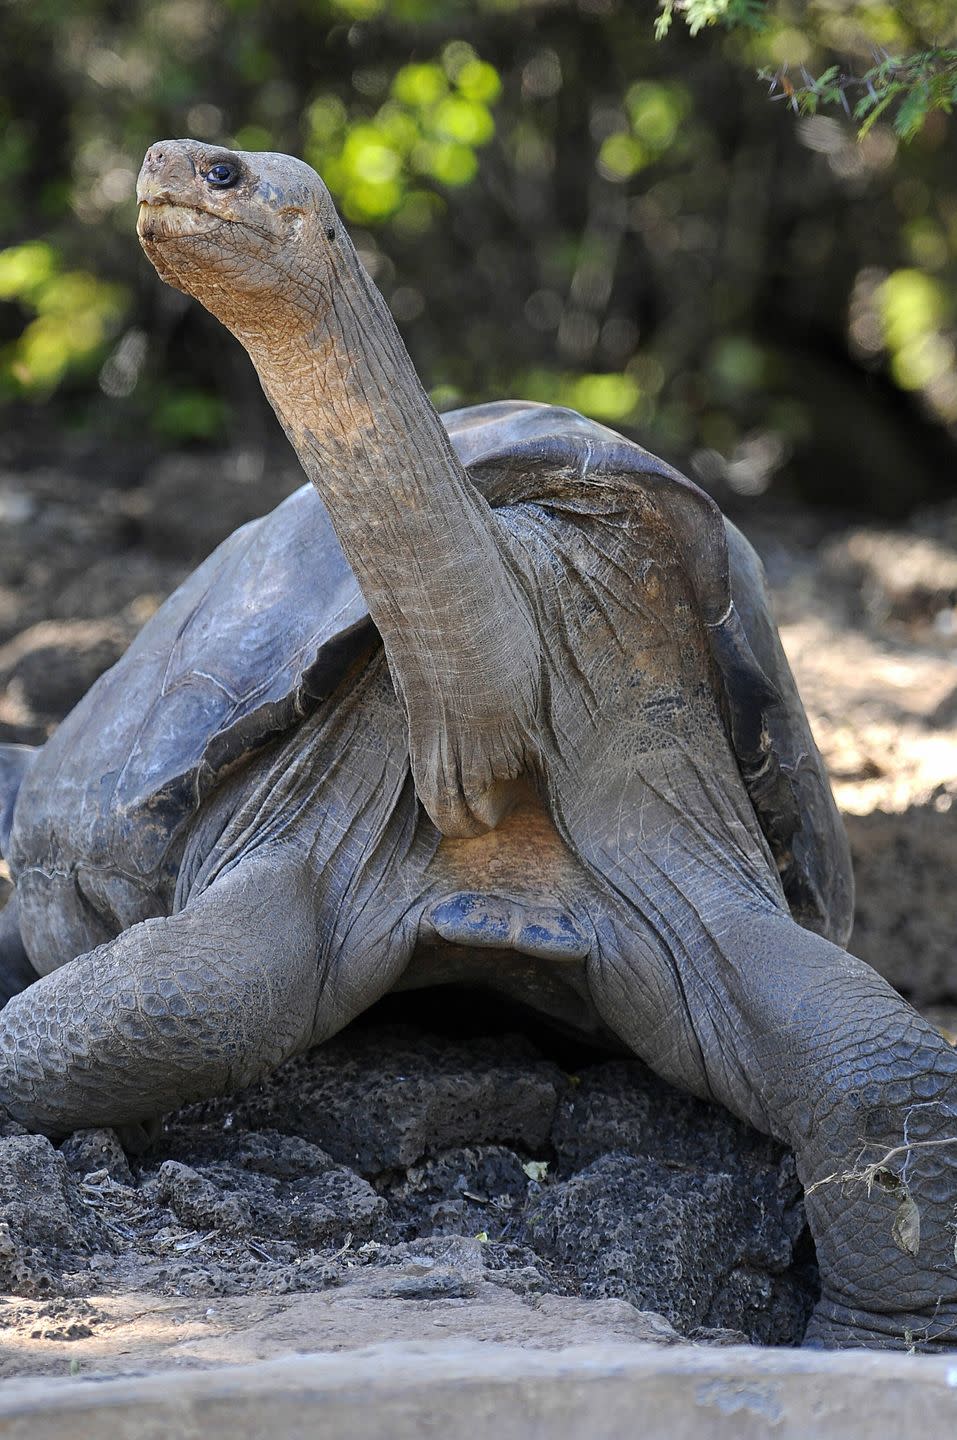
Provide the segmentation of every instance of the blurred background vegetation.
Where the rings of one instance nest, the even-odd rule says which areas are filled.
[[[35,448],[68,431],[148,457],[170,446],[217,444],[268,453],[279,434],[243,354],[205,313],[158,282],[134,239],[134,181],[144,149],[154,139],[181,135],[303,155],[324,175],[440,409],[507,394],[569,404],[639,437],[715,489],[740,496],[795,489],[807,499],[892,515],[953,491],[957,405],[957,123],[947,118],[957,85],[957,8],[951,0],[682,0],[658,6],[638,0],[108,0],[0,0],[0,407],[6,431]]]

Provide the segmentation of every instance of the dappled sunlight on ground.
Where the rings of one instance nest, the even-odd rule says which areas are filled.
[[[957,800],[957,663],[946,654],[905,652],[821,615],[783,626],[782,636],[820,747],[828,765],[838,803],[844,812],[860,815],[879,809],[899,812],[914,804],[935,803],[942,810],[950,809],[951,791]]]
[[[955,625],[957,510],[943,506],[918,520],[937,537],[859,528],[800,547],[781,545],[782,524],[757,532],[758,545],[768,553],[781,634],[847,826],[854,860],[857,899],[851,947],[921,1007],[957,1004],[957,632]],[[957,1011],[946,1021],[957,1031]]]

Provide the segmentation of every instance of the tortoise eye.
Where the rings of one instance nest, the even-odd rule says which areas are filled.
[[[229,163],[221,162],[215,164],[206,172],[204,177],[207,183],[215,188],[228,188],[236,183],[239,178],[239,168]]]

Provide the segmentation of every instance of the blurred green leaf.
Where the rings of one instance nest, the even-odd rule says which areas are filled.
[[[156,398],[151,416],[152,429],[162,438],[178,443],[200,440],[206,441],[221,438],[226,428],[228,408],[221,395],[198,389],[182,389],[168,388]]]
[[[43,391],[53,389],[67,372],[90,363],[99,355],[125,310],[127,296],[121,287],[105,283],[86,271],[62,271],[58,254],[52,245],[44,242],[31,242],[0,251],[0,299],[16,301],[35,316],[27,321],[15,342],[5,348],[0,363],[6,390]]]
[[[522,389],[527,398],[569,407],[598,420],[622,423],[636,417],[641,397],[640,387],[634,377],[624,374],[559,374],[540,371],[526,375]]]
[[[502,87],[500,75],[491,64],[475,58],[465,61],[454,73],[455,82],[461,94],[469,100],[491,104],[499,98]]]
[[[14,299],[34,304],[58,269],[58,258],[52,246],[44,242],[36,241],[0,251],[0,299],[9,300]]]
[[[396,71],[389,87],[390,97],[369,118],[352,117],[338,96],[318,96],[306,112],[309,129],[306,155],[339,200],[347,219],[375,226],[395,217],[404,233],[424,233],[435,211],[412,196],[418,177],[425,177],[445,187],[459,188],[472,182],[478,170],[478,150],[490,142],[496,130],[489,104],[501,90],[498,74],[491,65],[478,59],[470,45],[449,44],[439,60],[406,64]]]
[[[634,135],[656,153],[666,150],[674,141],[679,126],[690,108],[688,94],[683,86],[640,82],[628,88],[625,101]]]
[[[396,98],[412,108],[423,110],[435,105],[448,91],[448,80],[444,71],[440,65],[435,63],[419,63],[402,67],[395,76],[392,85],[392,91]]]
[[[612,180],[623,181],[631,178],[648,163],[648,152],[637,139],[625,132],[617,132],[607,137],[602,143],[598,155],[599,168]]]

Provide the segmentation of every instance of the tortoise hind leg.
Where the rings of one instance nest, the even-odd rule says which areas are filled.
[[[957,1343],[957,1269],[954,1258],[954,1216],[957,1209],[957,1053],[867,965],[794,922],[786,912],[753,902],[729,904],[723,896],[667,944],[663,937],[641,935],[590,962],[589,980],[594,1000],[605,1021],[659,1073],[792,1146],[806,1194],[806,1208],[821,1271],[822,1297],[810,1323],[806,1344],[891,1348]]]
[[[35,982],[38,977],[27,956],[20,933],[17,899],[15,892],[0,913],[0,1010],[13,997]]]
[[[323,973],[319,965],[320,925],[310,876],[280,850],[263,850],[238,864],[171,917],[146,920],[38,980],[0,1010],[0,1105],[27,1128],[55,1137],[88,1126],[123,1126],[152,1118],[189,1101],[229,1093],[248,1084],[312,1042],[333,1032],[387,990],[394,977],[388,946],[350,963],[349,974]]]

